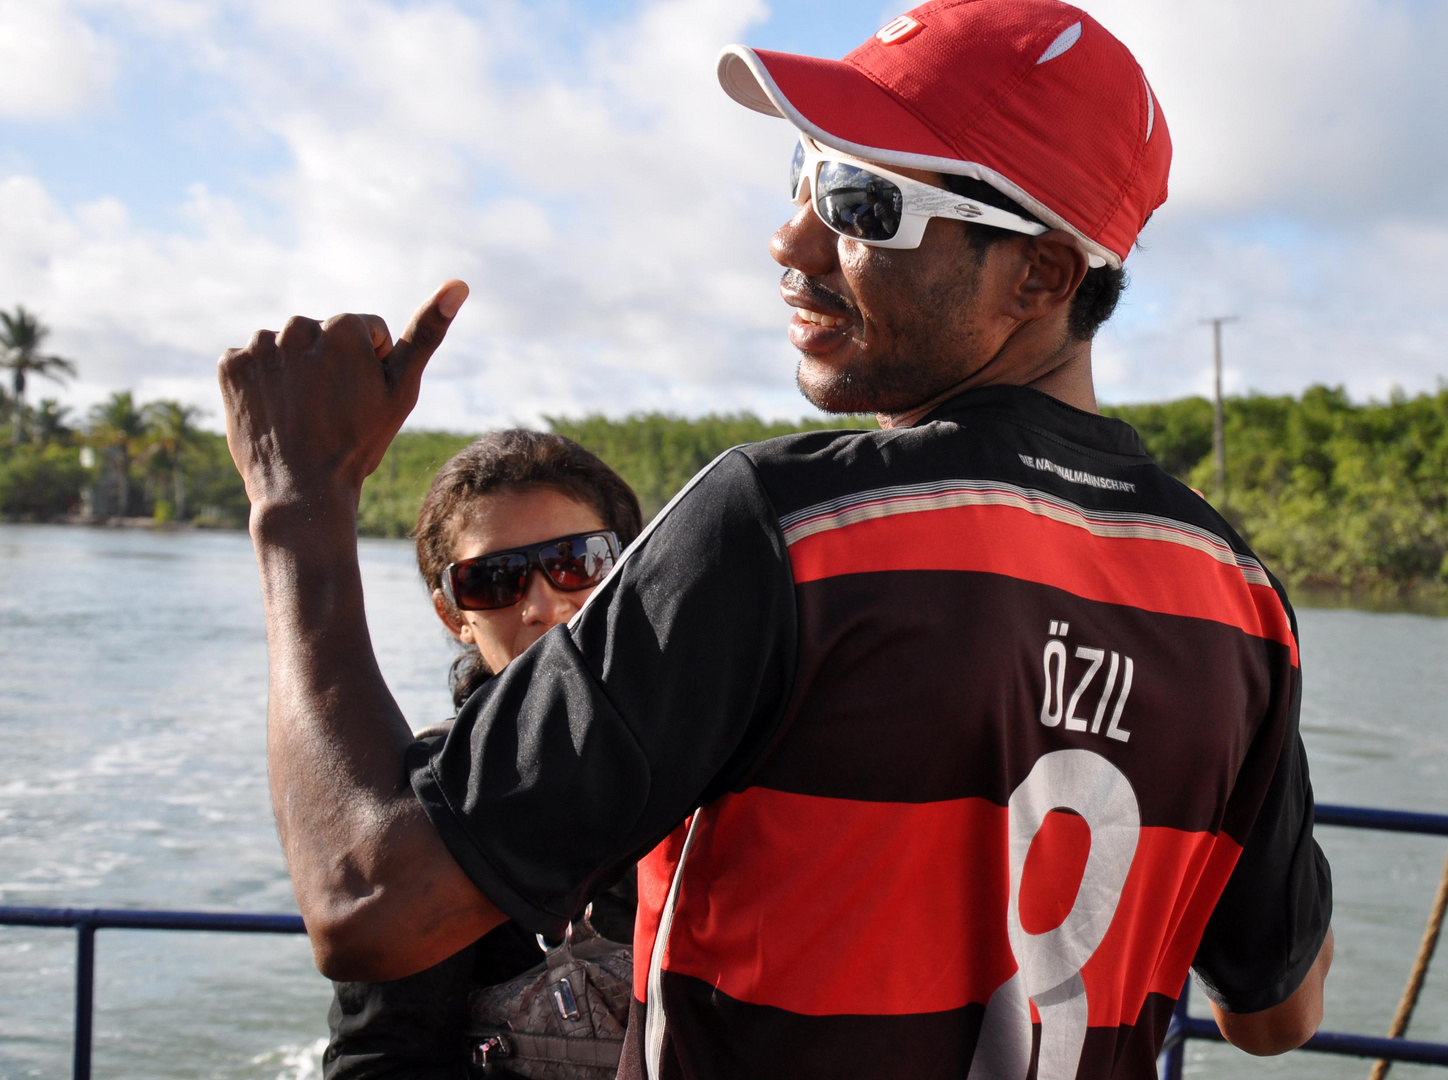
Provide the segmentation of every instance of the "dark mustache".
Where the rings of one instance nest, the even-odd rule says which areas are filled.
[[[856,313],[854,306],[845,298],[820,284],[814,279],[795,269],[789,269],[784,272],[781,279],[781,287],[795,293],[807,296],[823,306],[815,309],[825,313],[836,312],[854,317]]]

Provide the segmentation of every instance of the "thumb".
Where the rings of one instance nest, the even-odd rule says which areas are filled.
[[[445,283],[426,301],[420,306],[386,358],[385,364],[390,384],[395,387],[409,381],[415,388],[427,363],[442,342],[455,315],[469,295],[469,288],[464,282],[455,279]]]

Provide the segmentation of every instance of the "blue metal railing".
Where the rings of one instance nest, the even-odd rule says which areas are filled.
[[[1324,804],[1317,804],[1315,811],[1315,824],[1432,835],[1448,836],[1448,815]]]
[[[296,915],[192,912],[145,910],[17,907],[0,906],[0,925],[72,928],[77,929],[77,960],[72,1073],[74,1080],[90,1080],[93,1024],[95,932],[100,929],[120,929],[295,934],[306,933],[302,918]]]
[[[91,1070],[95,932],[100,929],[119,929],[294,934],[306,932],[300,915],[189,912],[145,910],[18,907],[0,906],[0,925],[72,928],[78,930],[73,1065],[73,1080],[90,1080]],[[1359,1057],[1448,1066],[1448,1044],[1321,1031],[1305,1044],[1303,1050]],[[1420,834],[1448,836],[1448,815],[1318,804],[1315,818],[1316,824]],[[1181,1080],[1187,1039],[1223,1040],[1213,1020],[1187,1015],[1190,985],[1189,978],[1178,1000],[1160,1057],[1161,1080]]]
[[[1345,1033],[1320,1032],[1299,1049],[1330,1054],[1432,1065],[1448,1066],[1448,1044]],[[1448,815],[1322,804],[1317,804],[1315,812],[1315,824],[1430,835],[1448,836]],[[1214,1020],[1189,1016],[1187,1011],[1191,984],[1189,977],[1178,999],[1164,1043],[1159,1064],[1160,1080],[1181,1080],[1185,1059],[1185,1042],[1191,1039],[1225,1041]]]

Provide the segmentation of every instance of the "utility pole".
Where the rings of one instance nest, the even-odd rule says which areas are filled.
[[[1219,316],[1200,320],[1203,325],[1211,325],[1213,329],[1214,363],[1214,388],[1213,454],[1218,499],[1224,498],[1226,490],[1226,463],[1222,374],[1222,325],[1239,321],[1237,316]]]

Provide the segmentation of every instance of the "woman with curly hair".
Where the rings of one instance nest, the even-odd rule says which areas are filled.
[[[440,620],[462,648],[448,675],[455,707],[553,627],[568,622],[643,527],[639,505],[630,487],[594,454],[563,436],[515,429],[488,433],[455,455],[438,471],[423,502],[415,532],[418,566]],[[543,959],[533,936],[509,921],[435,967],[389,983],[338,983],[328,1021],[332,1036],[323,1060],[326,1080],[461,1080],[469,1075],[465,1034],[470,991],[511,980]],[[631,942],[636,892],[632,873],[594,900],[592,922],[601,934],[616,941]],[[418,738],[445,738],[451,721],[418,732]]]

